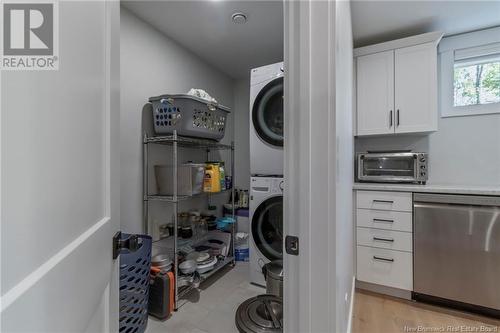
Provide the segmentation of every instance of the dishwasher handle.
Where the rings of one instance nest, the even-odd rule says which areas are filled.
[[[437,194],[431,193],[415,193],[413,197],[414,204],[423,203],[434,203],[438,204],[461,205],[484,206],[493,206],[500,207],[500,196],[488,196],[466,195]]]
[[[500,212],[500,207],[492,206],[494,207],[482,206],[476,206],[468,204],[463,204],[439,203],[416,202],[415,201],[413,205],[415,213],[416,212],[421,209],[453,209],[454,211],[475,212],[482,212],[491,214],[497,211]]]

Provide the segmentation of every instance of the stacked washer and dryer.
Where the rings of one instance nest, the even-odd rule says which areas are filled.
[[[283,237],[283,153],[284,113],[283,106],[284,76],[283,63],[278,63],[251,70],[250,97],[250,170],[251,174],[250,191],[250,282],[262,286],[266,285],[262,267],[266,266],[268,278],[282,283],[283,276],[282,267],[280,272],[275,272],[268,266],[277,266],[279,271],[279,265],[266,265],[272,261],[282,259]],[[272,294],[267,287],[266,294],[250,298],[241,304],[236,311],[235,322],[240,333],[283,333],[283,301],[281,295]]]
[[[284,127],[283,93],[284,89],[284,75],[283,62],[257,68],[251,71],[250,94],[250,170],[251,174],[250,191],[250,248],[250,279],[252,283],[264,286],[266,284],[262,270],[263,266],[273,260],[282,259],[283,237],[283,149]]]

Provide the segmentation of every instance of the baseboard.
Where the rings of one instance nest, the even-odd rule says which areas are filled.
[[[353,276],[352,281],[351,293],[350,298],[349,312],[348,316],[347,333],[351,333],[352,329],[353,313],[354,302],[355,290],[355,276]]]
[[[410,290],[406,290],[390,287],[380,285],[362,281],[356,280],[356,288],[373,292],[403,299],[410,300],[412,299],[412,293]]]

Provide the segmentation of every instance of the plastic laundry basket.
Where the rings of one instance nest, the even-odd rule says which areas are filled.
[[[148,313],[148,304],[149,294],[152,240],[150,236],[144,235],[137,235],[139,244],[138,249],[133,252],[123,248],[120,253],[120,283],[119,292],[120,296],[119,303],[119,333],[143,333],[147,327]],[[123,242],[134,236],[122,233],[121,238]]]
[[[168,94],[149,98],[153,106],[153,117],[154,129],[157,134],[172,134],[175,129],[178,135],[211,139],[216,140],[220,140],[224,137],[227,118],[229,112],[229,108],[191,95],[170,95]]]

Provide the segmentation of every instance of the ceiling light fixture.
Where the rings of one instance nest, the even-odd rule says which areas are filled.
[[[235,24],[243,24],[247,22],[247,16],[244,14],[240,12],[236,12],[238,13],[235,13],[231,16],[232,20]]]

